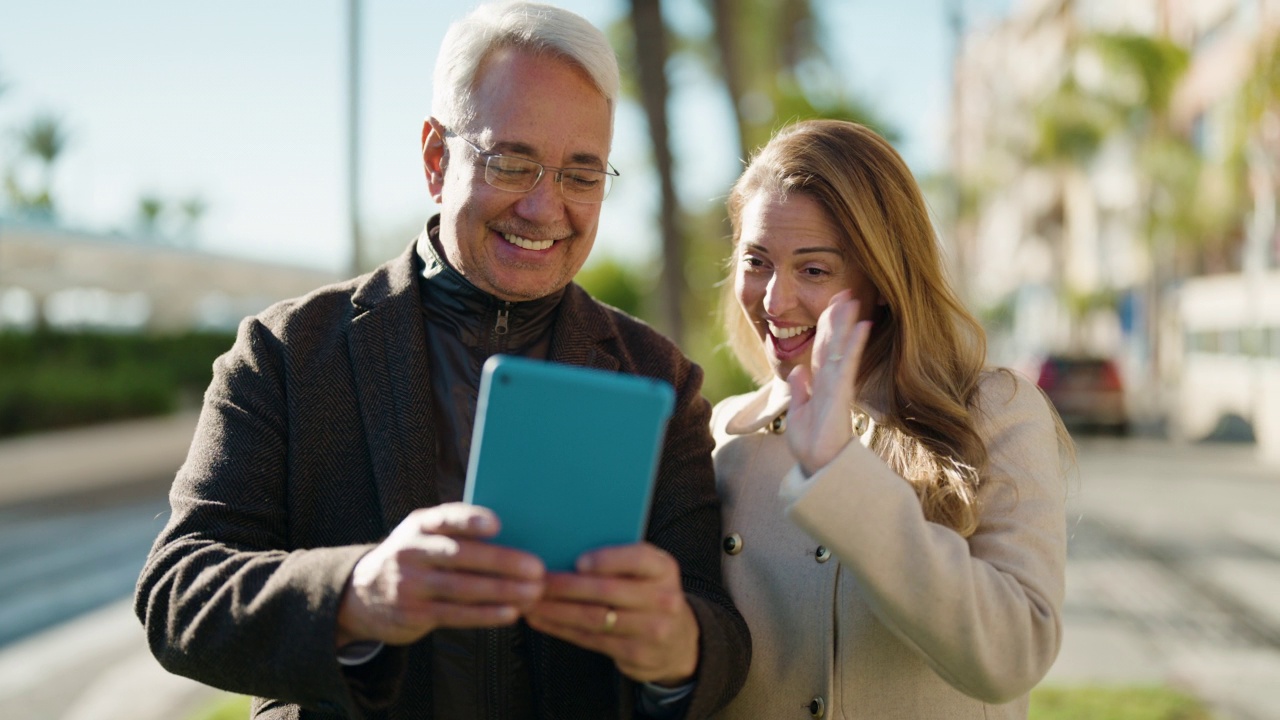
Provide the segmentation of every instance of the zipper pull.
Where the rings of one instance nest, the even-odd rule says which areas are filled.
[[[503,307],[498,309],[497,317],[495,327],[495,333],[500,336],[505,335],[508,331],[508,321],[509,311],[508,307]]]

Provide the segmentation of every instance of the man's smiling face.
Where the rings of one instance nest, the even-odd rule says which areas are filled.
[[[523,193],[503,191],[485,182],[485,159],[466,143],[472,141],[486,152],[521,157],[554,167],[576,167],[605,170],[611,139],[611,115],[608,103],[583,71],[560,58],[508,48],[494,51],[482,63],[472,95],[475,120],[462,127],[444,128],[433,120],[424,133],[426,170],[431,194],[441,206],[440,243],[449,263],[477,287],[504,300],[521,301],[547,296],[568,284],[585,262],[594,243],[601,205],[565,200],[555,180],[555,170],[546,170],[534,189]]]

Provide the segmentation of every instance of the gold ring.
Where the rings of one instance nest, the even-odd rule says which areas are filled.
[[[609,608],[605,614],[603,628],[603,633],[608,633],[612,632],[616,625],[617,621],[617,614],[615,610]]]

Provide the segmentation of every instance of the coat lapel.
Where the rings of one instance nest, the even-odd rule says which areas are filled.
[[[771,424],[790,407],[790,389],[785,381],[775,379],[756,390],[734,415],[727,420],[725,430],[728,434],[737,435],[751,434]]]
[[[571,283],[567,288],[552,334],[549,356],[551,360],[566,364],[615,371],[621,367],[621,360],[617,351],[616,334],[612,321],[607,312],[578,285]]]
[[[436,475],[437,455],[432,422],[429,370],[414,259],[415,249],[413,244],[402,256],[375,271],[351,298],[356,310],[351,324],[349,349],[359,405],[386,531],[390,531],[414,509],[439,504]]]

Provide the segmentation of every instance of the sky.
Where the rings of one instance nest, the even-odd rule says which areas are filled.
[[[173,205],[197,196],[207,207],[193,242],[206,251],[344,272],[350,260],[347,184],[347,0],[220,0],[214,4],[164,0],[0,0],[0,174],[12,168],[30,182],[32,167],[17,164],[16,132],[38,115],[56,115],[71,137],[53,175],[54,197],[64,224],[93,232],[136,231],[139,197],[152,194]],[[430,113],[431,73],[446,26],[475,4],[471,0],[362,0],[360,222],[380,259],[397,255],[435,209],[425,187],[417,146],[422,120]],[[944,168],[950,58],[955,43],[946,16],[958,2],[973,27],[997,21],[1014,0],[814,0],[848,88],[870,102],[901,131],[900,149],[918,175]],[[741,166],[723,92],[692,64],[676,62],[668,69],[674,91],[671,106],[677,189],[685,204],[720,203]],[[595,254],[632,262],[652,261],[657,252],[657,183],[650,165],[644,118],[638,108],[625,104],[619,110],[611,161],[623,174],[604,207]],[[557,2],[604,28],[627,12],[623,0],[561,0]],[[708,25],[698,0],[665,0],[668,22],[695,33]]]

